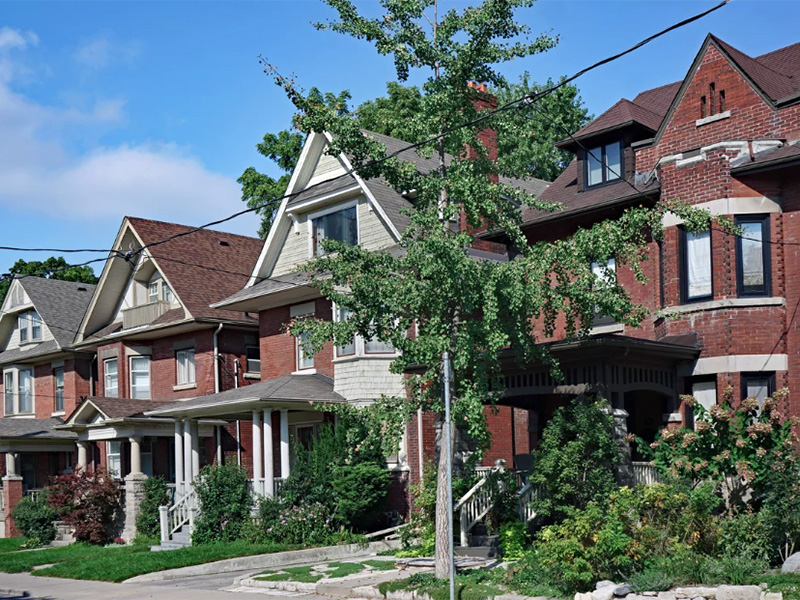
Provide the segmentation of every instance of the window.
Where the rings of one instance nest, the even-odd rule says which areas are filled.
[[[715,82],[711,82],[709,85],[709,91],[708,93],[710,101],[710,115],[717,114],[716,105]]]
[[[18,315],[18,321],[19,339],[20,343],[24,343],[30,341],[42,340],[42,327],[40,317],[36,311],[26,311]]]
[[[741,379],[742,395],[742,399],[754,397],[758,400],[759,408],[766,398],[772,396],[775,390],[775,377],[774,373],[760,372],[762,373],[742,373]]]
[[[195,383],[195,354],[194,349],[184,349],[176,352],[177,374],[177,385],[183,385],[191,384]],[[149,365],[148,367],[148,376],[149,374]],[[148,390],[148,397],[149,395],[149,388]]]
[[[157,280],[149,283],[148,288],[148,303],[155,303],[158,299],[158,289],[159,285]]]
[[[108,359],[104,361],[104,396],[114,398],[118,397],[118,362],[116,358],[112,359]]]
[[[382,354],[395,353],[395,349],[390,342],[384,342],[380,341],[376,338],[372,338],[364,341],[364,350],[366,354]]]
[[[53,369],[53,373],[55,394],[55,412],[62,412],[65,410],[64,405],[64,369],[60,367]]]
[[[107,468],[110,474],[115,477],[122,477],[121,462],[121,441],[109,441],[107,444]]]
[[[612,286],[616,284],[616,268],[615,257],[610,257],[604,262],[591,262],[591,269],[597,281],[605,285]],[[598,307],[595,311],[596,315],[593,324],[596,326],[613,324],[616,321],[611,317],[600,314]]]
[[[19,405],[18,410],[19,413],[33,413],[33,391],[32,387],[33,383],[33,374],[31,369],[22,369],[18,371],[18,385],[17,392]]]
[[[165,302],[172,302],[172,293],[170,287],[166,283],[162,282],[161,287],[161,299]]]
[[[151,477],[153,476],[153,438],[149,437],[143,437],[140,443],[141,463],[141,467],[142,473]]]
[[[260,349],[258,346],[246,346],[246,371],[249,373],[261,373]]]
[[[8,415],[16,413],[16,398],[14,380],[14,371],[6,371],[4,375],[4,414]]]
[[[691,393],[699,405],[700,405],[707,411],[717,403],[717,388],[716,375],[710,378],[698,379],[691,382]],[[692,412],[692,423],[695,419],[695,412]]]
[[[130,397],[134,399],[150,399],[150,362],[149,357],[143,356],[136,356],[130,358],[130,375],[131,381],[130,385],[131,395]]]
[[[688,302],[713,298],[712,274],[711,236],[709,230],[693,233],[681,229],[681,243],[682,265],[681,274],[682,290],[682,302]]]
[[[590,149],[586,153],[586,187],[589,187],[618,180],[622,177],[623,166],[622,163],[622,149],[620,141]]]
[[[336,346],[336,353],[337,357],[355,355],[355,336],[350,341],[350,342],[342,346]],[[337,312],[337,317],[339,321],[346,321],[350,318],[351,312],[349,309],[343,308],[339,308]]]
[[[357,216],[356,205],[351,207],[326,214],[312,219],[313,255],[318,256],[324,255],[325,251],[321,244],[322,240],[336,240],[352,246],[358,245]]]
[[[768,244],[769,238],[769,216],[742,216],[735,219],[735,225],[741,229],[741,235],[737,236],[736,243],[737,260],[736,264],[737,272],[737,288],[739,296],[770,296],[770,256]]]
[[[298,371],[308,369],[314,368],[314,359],[313,355],[307,355],[304,349],[310,338],[311,333],[303,333],[295,338],[296,362],[296,368]],[[315,309],[314,301],[290,307],[290,317],[293,319],[301,319],[313,317]]]

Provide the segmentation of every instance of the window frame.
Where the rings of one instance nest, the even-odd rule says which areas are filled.
[[[597,260],[590,262],[590,269],[595,277],[595,281],[603,280],[610,285],[619,285],[617,271],[616,258],[613,254],[606,258],[605,266],[600,267],[600,262]],[[595,307],[595,316],[592,322],[592,327],[598,327],[617,324],[617,322],[612,316],[600,314],[598,310],[599,307]],[[609,281],[604,271],[613,271],[613,281]],[[601,269],[604,273],[600,273]]]
[[[64,396],[65,387],[64,386],[64,366],[60,367],[54,367],[52,371],[53,372],[54,392],[54,408],[56,413],[63,412],[65,411]]]
[[[153,304],[159,301],[160,293],[160,288],[158,279],[148,282],[147,295],[147,304]]]
[[[685,228],[679,227],[679,247],[680,263],[679,267],[680,285],[680,296],[681,304],[689,304],[706,301],[713,300],[714,296],[714,269],[713,232],[710,228],[708,231],[709,239],[709,261],[710,283],[710,293],[702,296],[689,297],[688,239],[687,236],[691,233],[702,233],[700,232],[688,232]]]
[[[196,375],[195,350],[193,347],[180,349],[175,352],[176,368],[176,384],[180,386],[187,385],[196,385]],[[182,366],[181,358],[183,357],[184,364]]]
[[[25,415],[35,415],[35,374],[33,366],[11,366],[3,370],[3,402],[4,416]],[[28,386],[25,395],[21,386],[23,372],[27,375]],[[23,398],[31,404],[26,410],[22,410]]]
[[[129,357],[128,363],[130,376],[129,379],[129,399],[135,399],[146,400],[152,398],[151,363],[150,356],[142,355],[134,355]],[[133,365],[135,360],[141,360],[146,360],[147,366],[147,382],[148,387],[147,392],[147,396],[137,396],[134,392],[134,373],[140,373],[142,370],[135,370]]]
[[[259,345],[247,345],[245,348],[245,372],[248,373],[261,375],[261,354]],[[259,359],[254,359],[250,358],[248,354],[250,350],[254,349],[257,353]],[[258,370],[251,370],[251,362],[258,362]]]
[[[16,388],[14,382],[15,377],[13,369],[8,369],[3,371],[4,395],[4,416],[12,415],[16,414],[17,410]]]
[[[770,240],[770,214],[765,215],[737,215],[734,219],[735,226],[745,223],[760,223],[762,239],[762,269],[764,280],[763,289],[758,291],[745,291],[744,286],[743,241],[742,236],[736,234],[736,281],[738,297],[771,297],[771,265]]]
[[[771,397],[776,392],[776,375],[774,371],[759,371],[754,372],[741,372],[740,376],[741,396],[741,400],[745,400],[747,397],[747,382],[750,380],[763,379],[767,379],[767,397]]]
[[[352,352],[341,352],[341,349],[346,347],[344,346],[335,346],[335,352],[336,358],[342,358],[355,356],[357,353],[357,335],[354,334],[351,342],[352,348]],[[343,311],[351,312],[346,309],[341,307],[335,307],[334,314],[337,321],[347,320],[349,318],[349,314],[343,317]]]
[[[162,280],[160,284],[160,297],[163,302],[171,303],[173,296],[172,291],[170,286]]]
[[[317,255],[317,242],[314,221],[320,218],[339,212],[351,209],[355,209],[356,236],[356,245],[360,244],[361,240],[361,233],[360,220],[358,212],[358,200],[351,200],[308,214],[307,218],[309,237],[308,246],[309,260],[319,256],[324,256],[324,254]]]
[[[106,464],[108,472],[111,476],[117,479],[121,479],[123,466],[122,461],[122,440],[109,440],[106,445]],[[119,468],[117,469],[112,469],[111,462],[112,457],[116,457],[115,462]],[[112,449],[116,443],[118,450],[112,453]]]
[[[119,398],[119,383],[120,379],[119,366],[119,361],[118,357],[103,359],[104,397],[113,398]],[[108,382],[109,378],[108,364],[113,362],[116,370],[114,374],[115,381],[116,395],[111,396],[108,392],[109,388]]]
[[[623,181],[625,178],[625,160],[623,143],[620,139],[615,141],[601,144],[596,147],[584,150],[584,189],[593,189]],[[608,179],[607,174],[608,167],[606,158],[608,146],[617,145],[619,148],[620,161],[619,172],[619,177],[612,179]],[[600,148],[601,178],[601,182],[592,184],[589,183],[589,162],[592,154],[596,156],[594,150]]]

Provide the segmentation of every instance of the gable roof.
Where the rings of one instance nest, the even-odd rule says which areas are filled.
[[[622,99],[572,136],[577,139],[616,129],[633,124],[639,125],[655,132],[663,119],[663,114],[657,113],[645,107],[626,99]],[[558,142],[559,146],[570,145],[572,138]]]
[[[165,401],[100,397],[85,397],[66,420],[58,429],[64,429],[71,426],[87,422],[87,416],[98,415],[101,421],[117,420],[131,418],[144,418],[143,413],[174,402],[170,400]]]

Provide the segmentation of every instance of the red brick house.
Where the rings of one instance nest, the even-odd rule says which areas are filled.
[[[57,429],[66,415],[72,412],[82,397],[89,393],[89,375],[91,354],[75,348],[73,342],[77,328],[94,291],[93,285],[32,277],[18,277],[13,280],[0,310],[0,393],[3,399],[0,423],[0,471],[3,500],[0,504],[0,525],[4,524],[4,534],[10,536],[18,534],[9,515],[24,493],[32,493],[48,484],[51,477],[72,469],[76,460],[75,434]]]

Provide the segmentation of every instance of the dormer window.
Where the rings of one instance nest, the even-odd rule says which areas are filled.
[[[600,185],[618,180],[622,177],[623,166],[622,163],[622,149],[620,141],[588,149],[585,156],[586,169],[586,187],[590,187]]]
[[[148,303],[155,303],[158,299],[158,289],[159,285],[158,281],[154,281],[149,284],[148,289]]]
[[[18,315],[18,323],[19,339],[20,343],[25,343],[31,341],[40,341],[42,338],[42,327],[40,317],[36,311],[26,311]]]
[[[311,223],[312,245],[312,256],[323,256],[326,252],[322,245],[323,240],[336,240],[348,245],[354,246],[358,244],[357,207],[354,203],[344,208],[337,207],[308,216]]]

